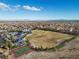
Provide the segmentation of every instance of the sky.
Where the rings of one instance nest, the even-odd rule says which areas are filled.
[[[60,19],[64,20],[62,19],[71,20],[78,20],[79,18],[79,0],[0,0],[0,20],[11,20],[9,21],[14,20],[62,20]]]

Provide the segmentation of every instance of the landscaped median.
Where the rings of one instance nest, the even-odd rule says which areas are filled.
[[[48,31],[42,30],[34,30],[33,29],[32,34],[31,36],[26,36],[26,40],[27,38],[28,40],[29,41],[32,48],[41,49],[48,49],[53,48],[57,46],[63,42],[67,40],[71,40],[71,38],[75,37],[73,35],[65,34],[57,32]]]

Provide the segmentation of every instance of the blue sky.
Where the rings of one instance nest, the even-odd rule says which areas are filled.
[[[0,20],[24,20],[24,19],[28,20],[26,19],[31,20],[50,20],[53,19],[51,20],[56,19],[65,19],[69,20],[70,19],[74,20],[75,19],[79,19],[79,0],[0,0]]]

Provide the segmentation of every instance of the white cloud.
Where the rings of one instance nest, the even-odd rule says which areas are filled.
[[[2,3],[0,1],[0,10],[7,11],[12,11],[12,12],[16,11],[20,9],[21,5],[12,6],[6,5],[8,4]]]
[[[22,6],[20,5],[16,5],[14,6],[10,5],[0,2],[0,10],[6,11],[10,11],[14,12],[21,9],[29,10],[34,11],[41,11],[41,9],[33,6],[26,5]]]
[[[22,7],[26,10],[38,11],[41,11],[41,9],[36,7],[27,5],[28,6],[24,6]]]
[[[1,3],[0,4],[0,9],[2,10],[9,9],[9,6],[7,4]]]

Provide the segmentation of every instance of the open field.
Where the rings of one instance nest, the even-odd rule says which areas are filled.
[[[52,48],[58,45],[64,41],[67,40],[71,39],[73,36],[74,35],[64,34],[56,32],[49,31],[39,30],[34,30],[33,29],[32,34],[31,36],[26,36],[26,37],[29,41],[33,47],[37,48],[41,48],[45,49],[48,48]]]

